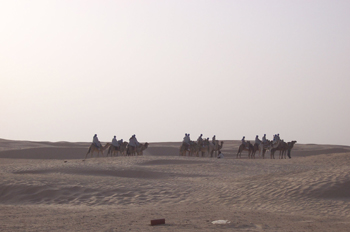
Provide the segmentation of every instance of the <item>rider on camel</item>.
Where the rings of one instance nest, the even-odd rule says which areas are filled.
[[[188,145],[190,145],[190,135],[186,133],[184,138],[183,139],[183,144]]]
[[[260,145],[261,141],[258,137],[258,135],[256,135],[255,142],[255,144]]]
[[[135,134],[133,135],[132,136],[129,140],[129,146],[136,147],[140,146],[139,145],[139,143],[136,138]]]
[[[97,134],[95,134],[93,138],[93,143],[100,151],[100,149],[102,146],[97,136]]]
[[[119,142],[117,140],[115,135],[114,138],[112,140],[112,145],[117,148],[118,147],[120,146]]]
[[[243,136],[242,140],[241,140],[243,145],[246,147],[248,147],[248,145],[246,141],[245,140],[245,136]]]
[[[215,134],[212,138],[212,141],[213,145],[216,145],[216,140],[217,142],[216,137],[216,136]]]
[[[200,146],[201,145],[203,144],[203,140],[202,135],[201,133],[197,140],[197,142]]]

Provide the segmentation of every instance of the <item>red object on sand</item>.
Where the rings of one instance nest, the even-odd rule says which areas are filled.
[[[155,220],[151,220],[151,225],[153,226],[154,225],[165,224],[165,219],[153,219]]]

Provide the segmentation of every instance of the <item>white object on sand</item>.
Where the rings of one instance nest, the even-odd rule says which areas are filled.
[[[231,222],[227,220],[214,220],[216,221],[212,221],[212,224],[228,224]]]

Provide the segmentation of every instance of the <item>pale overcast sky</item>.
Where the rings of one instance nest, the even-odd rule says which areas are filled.
[[[296,140],[300,143],[335,144],[350,145],[350,106],[350,1],[295,0],[285,1],[276,0],[186,1],[129,1],[89,1],[83,0],[35,1],[1,1],[0,6],[0,105],[2,112],[0,119],[0,138],[17,140],[89,142],[96,133],[101,141],[111,141],[114,135],[125,140],[135,133],[140,142],[181,141],[185,133],[191,133],[191,140],[196,140],[200,133],[211,138],[215,134],[218,140],[240,140],[244,135],[249,141],[266,133],[269,139],[278,132],[285,141]]]

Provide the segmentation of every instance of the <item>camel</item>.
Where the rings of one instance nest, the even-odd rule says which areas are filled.
[[[182,143],[181,147],[180,145],[180,150],[179,155],[182,156],[186,156],[187,151],[190,157],[190,145],[186,144],[187,143]]]
[[[147,142],[144,144],[138,143],[140,144],[136,147],[132,146],[131,147],[129,143],[127,146],[126,151],[126,155],[129,156],[133,156],[137,154],[137,155],[141,155],[143,154],[143,150],[145,150],[148,146],[149,145]]]
[[[124,141],[120,146],[120,153],[125,156],[127,151],[128,142]]]
[[[143,151],[148,148],[149,143],[146,142],[145,144],[140,144],[136,149],[137,156],[138,155],[143,155]]]
[[[125,155],[126,147],[127,149],[128,142],[123,142],[119,147],[111,146],[109,148],[107,153],[107,157],[110,154],[114,156],[115,156],[117,155],[118,157],[118,153],[122,153],[120,154]]]
[[[248,158],[252,157],[251,156],[251,154],[253,150],[253,146],[248,140],[247,145],[248,143],[248,148],[242,143],[239,147],[236,158],[238,158],[238,155],[240,159],[241,157],[241,153],[244,151],[248,151]]]
[[[287,148],[286,152],[289,158],[291,158],[291,154],[290,156],[291,152],[291,148],[292,149],[294,145],[297,141],[292,141],[287,143]],[[286,158],[286,153],[284,156],[285,160]]]
[[[259,158],[261,155],[264,160],[266,151],[269,151],[272,144],[272,142],[268,140],[267,139],[265,144],[262,143],[262,142],[259,144],[254,143],[256,144],[254,144],[253,149],[251,154],[251,158],[255,159],[255,155],[258,150],[259,152]]]
[[[208,152],[209,155],[209,151],[210,143],[209,138],[206,138],[208,139],[204,139],[201,143],[197,143],[199,144],[199,152],[201,153],[202,157],[204,157],[206,152]]]
[[[181,147],[180,145],[180,150],[179,155],[182,156],[186,156],[187,151],[188,152],[188,156],[192,156],[192,154],[196,154],[198,157],[199,149],[200,148],[198,144],[199,143],[193,142],[195,141],[190,141],[190,144],[189,145],[185,143],[182,143]]]
[[[100,148],[96,147],[96,145],[92,143],[89,148],[87,154],[86,152],[85,160],[90,152],[92,158],[93,156],[93,154],[96,150],[97,152],[98,158],[100,153],[100,151],[103,156],[104,149],[105,150],[112,145],[109,143],[108,143],[104,146],[103,146],[99,149]]]
[[[261,148],[260,144],[255,143],[253,146],[253,150],[251,152],[251,158],[254,159],[255,159],[255,155],[258,150],[259,152],[259,156],[260,158]]]
[[[199,154],[199,153],[201,149],[201,145],[196,142],[191,141],[190,146],[190,155],[193,156],[191,155],[196,155],[198,158]]]
[[[210,155],[210,157],[213,157],[214,152],[215,153],[215,157],[217,156],[217,152],[222,149],[223,145],[224,142],[222,140],[219,145],[219,141],[217,139],[215,145],[213,143],[209,143],[209,147],[208,152]]]
[[[136,147],[132,146],[131,147],[129,143],[127,147],[126,154],[127,156],[131,156],[129,155],[134,156],[136,153]]]
[[[275,159],[274,154],[277,150],[280,151],[279,157],[280,159],[283,158],[283,153],[287,148],[287,143],[286,143],[282,140],[281,140],[276,143],[278,144],[273,145],[272,150],[271,148],[270,157],[271,159]]]

